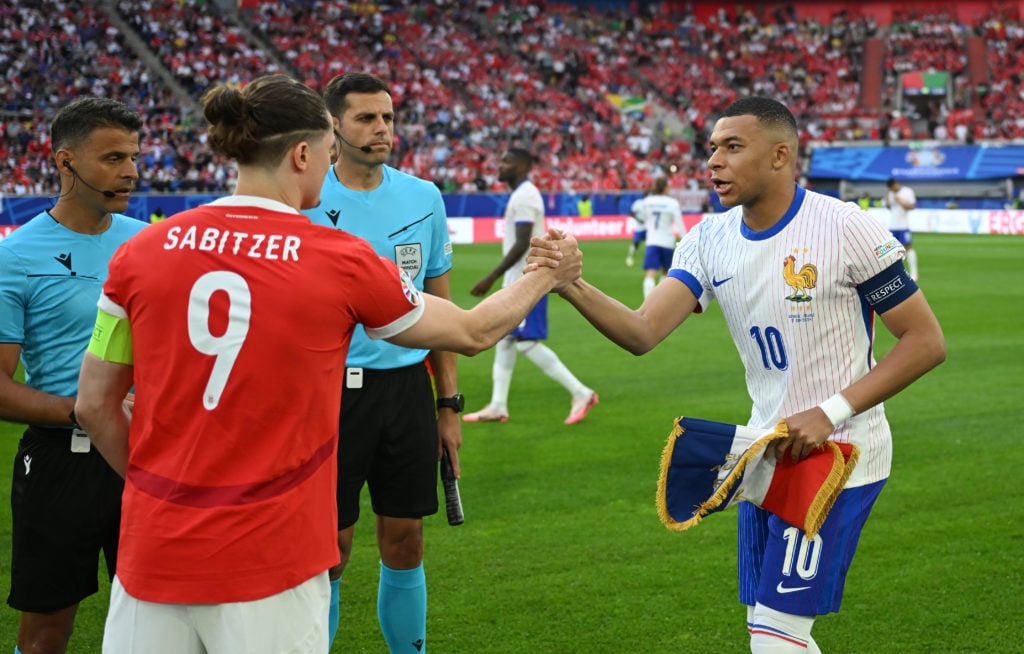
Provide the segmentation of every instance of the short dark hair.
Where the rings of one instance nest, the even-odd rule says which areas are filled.
[[[285,75],[276,74],[259,77],[240,89],[236,85],[222,84],[209,88],[200,100],[208,126],[209,143],[215,150],[244,164],[276,165],[290,148],[302,141],[312,140],[320,132],[330,130],[331,126],[323,99],[308,86]]]
[[[59,110],[51,122],[50,129],[52,147],[54,151],[64,148],[74,148],[86,140],[96,129],[111,128],[121,129],[127,132],[140,132],[143,126],[143,121],[139,114],[121,102],[108,98],[84,97],[73,101]]]
[[[507,154],[521,161],[525,162],[527,166],[531,166],[537,162],[537,157],[527,149],[522,147],[511,147],[506,150]]]
[[[734,101],[723,113],[720,117],[736,117],[746,115],[753,115],[763,124],[781,129],[789,133],[796,139],[799,134],[797,123],[793,114],[785,105],[778,101],[770,98],[759,96],[751,96]]]
[[[891,177],[886,180],[886,186],[891,189],[893,185],[897,184],[897,180]]]
[[[323,96],[328,109],[332,116],[340,117],[347,107],[347,96],[351,93],[358,93],[371,94],[381,92],[387,92],[390,96],[390,91],[385,81],[374,75],[367,73],[352,72],[338,75],[331,79],[326,86]]]

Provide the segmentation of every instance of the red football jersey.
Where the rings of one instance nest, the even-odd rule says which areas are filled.
[[[132,330],[136,402],[131,425],[117,574],[125,589],[136,599],[173,603],[218,603],[259,599],[294,586],[338,563],[336,493],[337,424],[345,359],[354,325],[362,322],[371,335],[385,337],[404,331],[422,315],[422,299],[394,263],[375,254],[367,242],[346,233],[313,224],[281,203],[250,197],[231,197],[180,214],[146,229],[122,246],[111,260],[100,308],[127,315]]]

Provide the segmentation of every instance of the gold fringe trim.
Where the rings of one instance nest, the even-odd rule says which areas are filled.
[[[680,426],[684,416],[676,418],[661,456],[656,502],[659,518],[669,530],[684,531],[700,523],[702,519],[725,501],[748,464],[754,457],[762,455],[769,443],[788,436],[788,426],[784,419],[779,421],[774,430],[756,441],[748,448],[723,480],[719,484],[712,496],[696,508],[691,518],[680,522],[672,517],[667,506],[667,477],[676,440],[686,431]],[[859,459],[860,449],[851,443],[851,453],[847,462],[839,446],[834,441],[827,441],[822,445],[832,450],[833,463],[829,473],[816,494],[807,513],[803,529],[811,539],[818,533],[834,503],[844,488]]]
[[[819,489],[808,510],[803,528],[808,538],[813,538],[818,533],[834,503],[844,488],[858,461],[860,449],[855,445],[850,444],[851,448],[850,460],[846,461],[842,451],[834,441],[826,441],[823,445],[831,449],[833,456],[833,464],[829,473]]]
[[[703,516],[717,508],[725,501],[733,487],[740,478],[748,463],[756,457],[761,456],[769,443],[775,440],[788,437],[788,426],[783,418],[776,426],[773,432],[767,434],[756,441],[747,449],[725,479],[718,485],[715,494],[699,507],[699,513]]]
[[[677,522],[668,512],[666,496],[668,470],[671,464],[672,453],[676,439],[684,433],[680,423],[684,416],[678,416],[675,421],[660,459],[658,484],[656,501],[659,517],[665,526],[672,530],[680,531],[685,530],[696,524],[700,521],[700,515],[683,522]]]
[[[698,524],[705,516],[724,502],[732,488],[741,477],[748,463],[756,456],[761,455],[770,442],[788,436],[788,427],[784,419],[779,421],[774,431],[757,440],[747,449],[727,475],[719,484],[713,496],[696,508],[692,517],[684,521],[677,521],[669,513],[666,500],[667,478],[675,442],[685,432],[680,423],[684,417],[680,416],[676,420],[665,447],[662,452],[656,502],[660,519],[667,528],[676,531],[684,531]]]

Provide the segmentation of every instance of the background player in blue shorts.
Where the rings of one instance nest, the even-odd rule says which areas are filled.
[[[98,558],[102,549],[110,576],[115,570],[122,482],[76,426],[73,412],[81,360],[95,325],[96,307],[110,258],[118,246],[147,225],[123,215],[138,177],[135,163],[143,121],[132,109],[111,99],[85,98],[70,103],[55,115],[51,128],[53,159],[61,177],[61,193],[54,208],[39,214],[0,243],[0,418],[28,424],[14,461],[11,499],[13,526],[10,607],[21,611],[16,652],[65,652],[80,601],[98,591]],[[20,359],[25,369],[25,385],[13,380]]]
[[[642,287],[644,298],[653,290],[660,278],[664,277],[671,263],[673,251],[676,244],[676,234],[683,235],[685,231],[680,203],[674,198],[668,195],[668,180],[664,177],[658,177],[654,182],[651,192],[641,201],[640,212],[643,216],[646,230],[646,246],[643,266],[645,273]]]
[[[917,280],[919,276],[916,250],[913,249],[913,242],[910,224],[910,212],[916,208],[916,195],[912,189],[893,178],[889,178],[886,183],[887,189],[885,204],[890,209],[890,230],[903,246],[906,251],[907,266],[913,280]]]
[[[340,566],[331,570],[332,598],[331,639],[336,634],[340,578],[350,558],[361,489],[368,484],[374,510],[381,561],[378,613],[381,628],[391,652],[417,651],[425,644],[427,603],[422,518],[438,511],[436,487],[439,443],[446,448],[458,475],[462,401],[457,389],[457,357],[454,353],[405,348],[369,338],[362,326],[357,326],[349,350],[339,426],[339,480],[338,487]],[[323,94],[337,131],[338,159],[325,178],[319,207],[304,212],[316,223],[343,230],[367,240],[377,253],[404,268],[419,289],[448,300],[452,250],[442,196],[435,185],[385,165],[392,148],[395,114],[389,89],[381,79],[366,73],[349,73],[332,78]],[[425,360],[428,356],[436,379],[437,407]]]
[[[635,312],[580,279],[562,294],[605,336],[636,355],[650,351],[693,313],[700,313],[717,298],[746,371],[748,392],[754,403],[748,426],[769,429],[784,417],[790,432],[770,453],[798,460],[829,439],[858,445],[861,458],[819,533],[814,537],[745,501],[739,505],[738,549],[740,601],[746,605],[752,653],[820,653],[811,633],[816,616],[839,611],[845,580],[863,525],[891,470],[892,440],[882,403],[937,365],[946,357],[943,333],[924,296],[903,266],[901,244],[878,222],[854,205],[804,189],[796,183],[798,129],[793,115],[781,102],[752,96],[735,102],[720,116],[710,137],[710,183],[728,212],[704,219],[678,244],[669,273]],[[898,340],[877,364],[872,357],[874,313]],[[544,260],[544,240],[534,239],[533,263]]]
[[[491,402],[481,410],[464,416],[465,422],[504,422],[509,419],[508,396],[517,353],[522,353],[548,376],[564,387],[572,396],[570,410],[564,424],[579,423],[598,402],[598,394],[577,379],[554,351],[540,341],[547,339],[547,296],[534,307],[520,327],[496,345],[492,374],[493,384]],[[498,179],[508,184],[512,191],[504,215],[505,226],[502,259],[492,272],[475,284],[471,291],[474,296],[484,296],[498,279],[503,277],[503,286],[508,286],[522,276],[531,236],[541,236],[545,232],[543,199],[540,192],[527,176],[536,158],[528,151],[521,148],[511,148],[501,157]]]

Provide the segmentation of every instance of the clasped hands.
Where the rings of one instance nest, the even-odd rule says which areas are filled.
[[[543,237],[535,237],[531,239],[531,246],[524,271],[528,273],[543,268],[552,269],[556,280],[551,292],[559,293],[567,289],[574,282],[582,276],[582,253],[574,236],[551,227]]]

